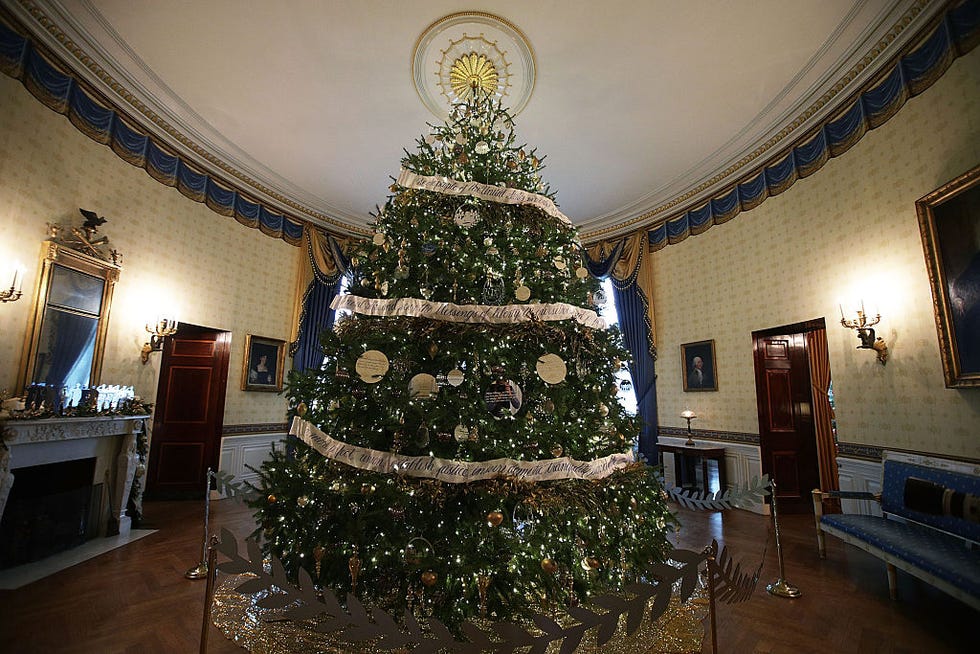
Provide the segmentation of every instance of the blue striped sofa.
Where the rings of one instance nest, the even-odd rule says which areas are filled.
[[[980,611],[980,472],[980,465],[923,456],[886,451],[883,459],[882,490],[880,495],[858,492],[813,490],[813,497],[819,555],[825,559],[825,534],[830,534],[883,560],[886,566],[891,597],[897,599],[896,569],[900,569],[936,587]],[[872,499],[880,502],[883,515],[823,514],[824,499],[835,498]]]

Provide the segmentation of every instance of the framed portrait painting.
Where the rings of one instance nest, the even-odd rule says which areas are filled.
[[[246,334],[242,381],[242,390],[249,391],[258,391],[277,392],[282,390],[283,380],[283,371],[285,359],[285,341]]]
[[[687,392],[702,391],[718,391],[714,340],[705,340],[681,345],[683,390]]]
[[[980,165],[928,194],[916,202],[920,231],[933,298],[933,302],[946,388],[980,387]]]

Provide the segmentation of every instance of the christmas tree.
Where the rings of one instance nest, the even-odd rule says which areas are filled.
[[[402,170],[384,206],[377,212],[374,237],[353,250],[351,293],[334,304],[354,311],[321,337],[325,357],[322,369],[289,377],[288,399],[302,439],[291,454],[277,453],[262,467],[256,513],[265,554],[278,557],[293,577],[304,567],[316,583],[342,597],[352,591],[361,601],[399,615],[406,609],[456,627],[473,616],[516,621],[532,612],[576,605],[594,594],[623,588],[672,550],[665,537],[674,524],[654,472],[631,454],[639,423],[618,404],[615,374],[629,359],[616,329],[606,329],[593,307],[601,288],[582,265],[582,247],[541,176],[543,157],[517,141],[511,116],[498,104],[484,97],[457,105],[446,124],[433,127],[402,160]]]

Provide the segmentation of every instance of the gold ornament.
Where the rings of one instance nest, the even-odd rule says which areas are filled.
[[[439,350],[439,346],[435,343],[431,343],[429,346],[428,351],[431,358],[435,357]]]
[[[302,508],[307,506],[308,505],[310,500],[309,500],[308,496],[303,495],[305,496],[302,496],[298,497],[296,501],[298,506]]]
[[[563,447],[560,445],[555,445],[550,450],[551,454],[556,458],[560,457],[563,453]]]
[[[349,570],[351,575],[352,585],[352,593],[356,593],[357,582],[361,568],[361,562],[356,552],[349,558]]]
[[[323,546],[318,544],[313,551],[313,556],[315,563],[315,572],[317,577],[319,577],[321,573],[321,564],[323,557],[325,553]]]
[[[361,485],[361,494],[366,495],[373,493],[377,489],[374,485],[366,483]]]
[[[498,527],[504,521],[504,516],[502,512],[498,511],[493,511],[487,514],[486,519],[489,524],[494,527]]]
[[[554,574],[558,569],[558,564],[553,559],[547,558],[543,558],[540,563],[542,570],[550,574]]]
[[[600,562],[598,558],[594,557],[583,557],[580,564],[583,570],[597,570],[600,566]]]
[[[274,504],[277,500],[277,496],[273,494],[269,494],[267,498],[267,500],[270,504]]]
[[[305,402],[300,402],[297,408],[297,414],[301,417],[305,416],[308,411],[308,407]]]
[[[428,570],[421,574],[421,580],[424,585],[428,587],[435,585],[438,579],[438,575],[434,571]]]
[[[485,618],[487,611],[487,592],[492,578],[488,575],[481,574],[478,578],[478,586],[480,601],[480,615]]]
[[[604,417],[608,415],[610,411],[608,406],[606,404],[600,403],[598,409],[600,415]]]

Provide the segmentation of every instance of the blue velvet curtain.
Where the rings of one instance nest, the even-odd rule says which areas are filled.
[[[652,341],[652,328],[648,315],[648,300],[638,282],[639,268],[647,248],[646,234],[642,231],[613,244],[603,243],[586,252],[586,266],[592,275],[601,279],[612,277],[614,292],[614,300],[625,345],[631,356],[630,370],[637,402],[638,414],[643,423],[639,436],[638,449],[648,462],[656,465],[659,460],[657,447],[658,427],[658,416],[656,390],[655,353]]]
[[[321,332],[332,328],[336,314],[330,307],[335,297],[339,294],[344,276],[349,268],[349,260],[344,251],[347,243],[312,228],[306,234],[307,250],[313,273],[313,277],[304,294],[296,342],[292,342],[293,369],[300,371],[311,369],[319,369],[322,363],[323,355],[319,339]]]

